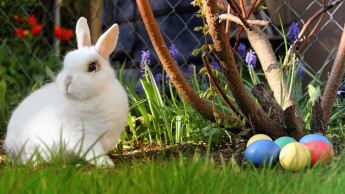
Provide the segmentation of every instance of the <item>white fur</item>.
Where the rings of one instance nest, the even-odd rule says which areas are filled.
[[[128,100],[127,95],[124,89],[115,77],[115,74],[108,61],[108,53],[99,53],[94,46],[87,46],[82,47],[82,43],[78,44],[79,48],[68,53],[65,58],[63,63],[64,67],[57,76],[55,81],[44,86],[31,94],[19,104],[10,118],[4,143],[4,147],[7,153],[15,160],[25,163],[38,151],[45,161],[49,161],[52,151],[58,149],[62,139],[65,146],[65,151],[69,153],[78,154],[81,156],[91,147],[91,151],[88,152],[85,159],[92,163],[113,165],[112,161],[106,156],[107,151],[115,145],[126,124],[128,111]],[[100,67],[98,71],[94,72],[87,72],[88,66],[92,62],[96,62]],[[117,36],[113,44],[104,46],[105,50],[114,49],[117,40]],[[84,24],[84,19],[80,19],[83,23],[81,26],[85,28]],[[116,23],[114,28],[118,33]],[[94,160],[96,156],[101,156]],[[82,148],[79,154],[79,148]]]

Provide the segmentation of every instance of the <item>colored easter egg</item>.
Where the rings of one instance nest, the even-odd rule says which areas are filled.
[[[304,168],[309,164],[310,164],[310,152],[308,148],[303,144],[298,142],[293,142],[284,146],[279,155],[279,160],[282,167],[287,170],[298,171]]]
[[[309,150],[311,154],[311,165],[315,165],[318,161],[321,164],[325,164],[329,162],[333,157],[334,153],[332,148],[328,143],[321,141],[312,141],[305,144],[305,145]]]
[[[322,141],[329,144],[333,149],[332,143],[325,137],[321,135],[317,134],[309,134],[301,138],[299,142],[304,144],[307,143],[311,141]]]
[[[297,142],[294,138],[286,136],[282,136],[284,137],[281,137],[277,139],[274,141],[280,148],[281,149],[286,145],[293,142]]]
[[[280,150],[278,145],[277,144],[270,140],[262,139],[264,140],[259,140],[254,142],[249,145],[245,151],[245,157],[247,161],[251,162],[256,166],[260,166],[269,164],[271,162],[273,164],[278,161],[279,155]]]
[[[248,140],[247,147],[252,143],[256,141],[265,139],[268,140],[273,141],[270,137],[264,134],[257,134],[253,136]]]

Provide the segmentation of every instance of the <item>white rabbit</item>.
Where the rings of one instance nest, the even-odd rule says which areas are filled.
[[[91,46],[89,27],[85,18],[81,17],[78,21],[76,27],[76,33],[78,45],[78,49],[70,52],[64,57],[63,68],[56,78],[54,82],[47,84],[34,92],[21,102],[15,110],[10,118],[4,143],[5,151],[15,160],[19,162],[25,163],[32,159],[35,160],[35,154],[37,151],[46,162],[50,160],[52,151],[59,149],[59,145],[64,144],[64,151],[67,153],[82,156],[86,154],[85,159],[94,164],[101,165],[114,165],[106,154],[112,146],[114,146],[125,127],[128,113],[128,98],[124,89],[115,77],[115,73],[108,61],[109,54],[115,49],[119,32],[117,23],[112,26],[100,37],[95,46]],[[91,148],[89,152],[86,151]]]

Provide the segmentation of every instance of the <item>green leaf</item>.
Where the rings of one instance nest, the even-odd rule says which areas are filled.
[[[202,67],[199,71],[199,73],[200,75],[205,74],[207,74],[207,71],[205,67]]]
[[[52,80],[55,78],[55,74],[47,65],[46,67],[46,73]]]
[[[321,96],[321,91],[319,85],[316,89],[312,84],[309,84],[308,87],[308,93],[311,100],[313,101],[317,98],[315,97]]]
[[[4,79],[3,78],[0,82],[0,131],[4,131],[6,127],[6,124],[8,120],[9,116],[8,107],[6,103],[6,97],[5,99],[6,93],[6,83]]]
[[[34,91],[38,89],[38,87],[39,89],[41,85],[39,81],[37,80],[33,86],[32,87],[32,91]]]
[[[204,28],[200,26],[196,27],[195,26],[194,31],[200,31]]]
[[[6,38],[1,45],[0,48],[0,63],[1,63],[4,57],[8,55],[6,55],[7,50],[6,47],[7,49],[6,44]]]
[[[193,50],[192,55],[195,56],[199,54],[200,53],[200,49],[197,48]]]
[[[248,134],[248,133],[252,130],[248,128],[241,131],[241,132],[236,135],[240,136],[244,136]]]

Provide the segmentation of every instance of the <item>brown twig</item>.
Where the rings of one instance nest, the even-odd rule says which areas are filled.
[[[237,1],[231,0],[226,0],[230,6],[234,13],[242,22],[244,27],[248,29],[250,32],[252,29],[252,28],[248,23],[244,17],[242,16],[241,11],[239,7],[236,2]]]
[[[211,81],[215,87],[218,93],[226,104],[230,109],[236,116],[239,120],[243,120],[243,116],[232,103],[230,100],[226,95],[218,81],[214,75],[213,72],[210,67],[209,60],[208,56],[204,53],[202,55],[202,59],[207,72]],[[207,37],[205,33],[204,40],[206,45],[208,45]],[[207,19],[203,18],[204,27],[206,24],[206,20]],[[208,53],[209,52],[207,46],[206,49],[206,53]]]
[[[214,14],[218,13],[218,8],[214,0],[203,0],[203,7],[205,11],[206,18],[209,28],[209,34],[211,35],[214,45],[211,49],[219,61],[224,73],[226,80],[226,82],[240,109],[248,121],[250,121],[254,124],[251,126],[255,127],[256,132],[260,132],[269,134],[272,138],[277,138],[283,135],[287,135],[287,134],[283,127],[278,124],[270,119],[267,115],[256,103],[251,97],[246,89],[242,80],[239,74],[234,57],[231,52],[230,44],[225,34],[224,26],[217,21],[219,18]]]
[[[302,28],[298,36],[298,39],[301,39],[304,35],[307,29],[316,19],[329,10],[343,1],[344,0],[337,0],[333,2],[316,12],[306,23]]]
[[[325,15],[326,14],[322,14],[317,23],[313,28],[309,34],[308,35],[304,42],[301,44],[297,52],[296,53],[297,56],[304,48],[309,42],[311,38],[311,37],[315,32],[316,30],[319,26]]]
[[[329,77],[322,97],[322,101],[321,106],[324,111],[325,124],[328,126],[330,117],[332,112],[333,105],[337,95],[337,92],[340,86],[342,78],[343,78],[345,71],[345,24],[343,30],[343,31],[339,45],[338,51]]]
[[[227,20],[226,23],[226,33],[228,37],[230,33],[230,24],[231,24],[230,20]],[[231,8],[228,4],[227,9],[227,13],[230,14],[231,10]]]
[[[243,27],[242,25],[237,35],[235,45],[234,43],[233,54],[235,54],[239,41],[240,36],[244,28]],[[257,4],[258,0],[255,0],[255,1],[252,5],[250,10],[247,16],[246,15],[246,19],[248,19],[253,11],[256,4]]]
[[[298,38],[290,47],[286,56],[285,57],[283,65],[284,69],[284,73],[286,72],[290,65],[291,64],[288,59],[290,58],[292,50],[293,50],[292,47],[298,42],[302,40],[306,31],[313,22],[319,17],[332,8],[342,2],[342,0],[337,0],[324,7],[315,13],[303,26],[298,36]],[[312,35],[316,29],[315,26],[313,30],[308,37]],[[302,48],[306,47],[305,46],[304,44]],[[307,39],[303,41],[308,41],[308,39]],[[298,52],[299,53],[301,49],[301,47]],[[320,19],[318,23],[319,25],[320,21]],[[318,26],[317,24],[316,27]]]
[[[237,17],[231,14],[221,14],[219,17],[221,23],[224,20],[228,20],[236,23],[243,26],[244,25],[241,20]],[[270,24],[272,23],[268,21],[258,20],[246,20],[249,25],[266,26],[272,25]]]
[[[240,0],[241,9],[244,19],[246,17],[246,13],[245,9],[244,2],[243,0]]]
[[[239,120],[243,120],[243,116],[242,115],[232,103],[228,97],[227,97],[225,93],[214,74],[210,66],[208,57],[209,56],[204,53],[203,52],[202,59],[204,64],[207,72],[209,76],[210,80],[216,89],[218,93],[226,104],[230,109],[236,115]]]
[[[137,0],[137,4],[144,23],[149,36],[151,40],[155,50],[163,66],[170,78],[172,82],[181,95],[187,102],[191,107],[197,111],[203,116],[211,121],[215,121],[215,118],[212,106],[209,104],[198,95],[189,84],[182,74],[182,73],[175,63],[170,53],[162,36],[155,20],[148,0]],[[216,110],[217,114],[223,119],[228,120],[230,124],[239,126],[241,122],[237,119],[219,110]]]

